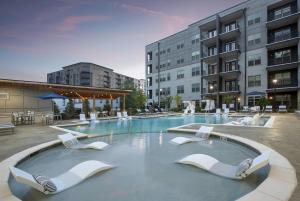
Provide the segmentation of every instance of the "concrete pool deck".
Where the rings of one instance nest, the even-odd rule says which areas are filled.
[[[300,166],[300,149],[297,147],[300,141],[299,134],[300,136],[300,118],[293,114],[275,114],[276,117],[272,128],[261,128],[239,127],[228,127],[216,125],[214,131],[219,132],[226,133],[247,138],[258,142],[270,147],[270,148],[274,149],[287,158],[295,168],[299,180]],[[1,161],[10,156],[25,149],[41,143],[56,139],[56,135],[63,132],[46,126],[34,125],[36,126],[18,126],[15,131],[17,133],[13,135],[0,136],[0,161]],[[298,186],[290,200],[297,201],[295,200],[300,200],[300,188]],[[197,126],[190,126],[193,128],[197,128]]]

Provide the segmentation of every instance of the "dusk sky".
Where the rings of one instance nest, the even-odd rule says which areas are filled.
[[[78,62],[91,62],[111,68],[120,73],[138,78],[144,78],[144,51],[146,45],[181,30],[186,28],[191,23],[232,6],[244,0],[142,0],[36,0],[2,0],[0,8],[0,78],[45,81],[47,73],[61,69],[61,67]]]

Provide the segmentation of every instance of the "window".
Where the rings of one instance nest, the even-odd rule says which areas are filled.
[[[249,107],[258,106],[259,101],[261,97],[262,96],[249,96],[248,99],[248,105]]]
[[[226,81],[225,82],[225,91],[238,91],[238,87],[237,82],[236,80],[228,80]]]
[[[192,70],[192,76],[196,76],[200,75],[200,67],[193,67]]]
[[[179,85],[181,86],[177,86],[177,94],[183,94],[184,92],[184,85]]]
[[[192,37],[192,41],[191,41],[193,46],[195,44],[196,44],[200,42],[200,34],[197,34]]]
[[[208,75],[215,74],[217,73],[217,64],[208,64]]]
[[[148,90],[147,93],[147,97],[148,99],[152,99],[152,90]]]
[[[177,64],[181,64],[184,63],[184,59],[182,58],[177,60]]]
[[[167,50],[167,53],[170,53],[171,51],[171,49],[169,47]]]
[[[185,48],[184,47],[184,43],[179,44],[177,46],[177,50]]]
[[[248,58],[248,67],[256,66],[261,64],[261,55],[259,54],[255,54],[257,55],[249,55]]]
[[[248,36],[248,46],[251,46],[256,45],[261,43],[261,34],[259,33],[257,34],[255,34]]]
[[[274,56],[275,58],[275,62],[276,64],[287,63],[291,61],[291,49],[288,49],[284,50],[280,50],[275,52]]]
[[[192,52],[192,61],[199,60],[200,58],[200,51],[194,51],[196,52]]]
[[[217,32],[215,28],[214,30],[212,30],[208,31],[208,38],[212,38],[216,36],[217,34]]]
[[[248,87],[257,87],[261,86],[261,75],[257,75],[253,76],[248,76]]]
[[[7,93],[0,93],[0,100],[8,100],[9,98],[9,94]]]
[[[285,40],[291,38],[291,27],[286,27],[288,28],[285,28],[278,30],[274,32],[274,42],[279,41]]]
[[[171,79],[170,73],[161,73],[160,76],[160,82],[170,81]],[[156,80],[157,78],[156,82],[157,84],[158,80],[158,76],[156,76]]]
[[[168,88],[160,88],[160,92],[160,96],[166,96],[170,95],[170,87],[166,87]],[[158,91],[159,91],[157,88],[156,90],[156,96],[158,96]]]
[[[194,83],[196,84],[192,84],[192,92],[200,92],[200,83]]]
[[[152,65],[153,64],[147,66],[147,74],[151,74],[152,72]]]
[[[147,60],[148,62],[152,60],[152,52],[148,52],[147,55]]]
[[[291,7],[289,4],[288,6],[280,8],[274,11],[274,18],[275,20],[289,15],[291,14]]]
[[[152,86],[152,77],[148,77],[147,80],[147,85],[148,87]]]
[[[225,25],[225,33],[228,32],[235,30],[237,27],[236,22],[235,22]]]
[[[214,47],[209,47],[208,50],[208,56],[213,56],[217,54],[217,50],[216,46],[212,46]]]
[[[280,73],[276,73],[275,76],[274,76],[277,81],[277,85],[290,85],[292,83],[291,76],[291,72],[284,72]]]
[[[257,14],[252,14],[254,15],[249,15],[248,18],[248,26],[253,26],[251,25],[259,24],[261,21],[261,19],[259,15]]]
[[[177,72],[177,79],[183,79],[184,77],[184,71],[182,70],[178,71]]]
[[[227,42],[225,45],[225,52],[228,52],[233,51],[237,49],[236,45],[236,41],[231,41],[233,42]]]
[[[225,62],[225,72],[234,71],[234,70],[238,70],[238,65],[236,60],[232,61],[229,61]]]

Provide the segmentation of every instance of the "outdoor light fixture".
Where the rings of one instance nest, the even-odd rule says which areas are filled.
[[[237,98],[238,102],[240,102],[240,97]]]
[[[273,84],[276,84],[278,80],[276,79],[274,79],[272,80]]]
[[[213,85],[210,85],[210,89],[212,90],[214,88]]]

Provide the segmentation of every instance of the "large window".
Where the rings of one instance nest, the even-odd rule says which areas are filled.
[[[183,94],[184,92],[184,85],[179,85],[181,86],[177,86],[177,94]]]
[[[209,47],[208,50],[208,56],[213,56],[217,54],[217,47],[215,46],[211,47]]]
[[[147,55],[147,60],[148,62],[152,60],[152,52],[148,52]]]
[[[248,18],[248,26],[253,26],[251,25],[259,24],[261,21],[260,15],[256,14],[251,14],[253,15],[249,15]]]
[[[291,78],[291,72],[284,72],[280,73],[276,73],[275,76],[274,76],[277,81],[277,85],[290,85],[292,81]]]
[[[238,90],[237,80],[226,80],[225,83],[225,91],[238,91],[239,89]]]
[[[233,41],[225,43],[225,52],[228,52],[233,51],[237,49],[236,42],[237,41]]]
[[[275,31],[274,34],[274,42],[279,41],[285,40],[291,38],[291,27],[285,27],[287,28],[280,29]]]
[[[250,107],[257,106],[260,104],[258,104],[261,97],[262,96],[249,96],[248,99],[248,106]]]
[[[208,70],[208,75],[215,74],[217,73],[217,64],[208,64],[208,68],[207,66]]]
[[[217,34],[217,33],[216,29],[215,29],[208,31],[208,38],[211,38],[216,36]]]
[[[184,58],[179,59],[177,60],[177,64],[183,64],[184,62]]]
[[[261,56],[260,54],[257,54],[253,55],[249,55],[248,58],[248,67],[256,66],[261,64]]]
[[[147,66],[147,74],[151,74],[152,72],[152,65],[153,64]]]
[[[275,62],[276,64],[287,63],[291,61],[291,50],[289,49],[285,49],[287,50],[282,50],[276,51],[274,55],[275,59]]]
[[[147,93],[147,97],[148,99],[152,99],[152,90],[148,90]]]
[[[226,25],[225,28],[225,32],[229,32],[235,30],[237,27],[236,22],[232,22],[232,23]]]
[[[291,6],[289,5],[284,7],[283,7],[275,10],[274,13],[274,18],[275,20],[289,15],[291,14]]]
[[[184,70],[181,70],[177,71],[177,79],[183,79],[184,77]]]
[[[195,83],[193,84],[192,85],[192,92],[200,92],[200,83]]]
[[[261,43],[261,34],[259,33],[257,34],[255,34],[248,36],[248,46],[250,46],[257,45]]]
[[[225,72],[228,72],[238,70],[238,65],[237,60],[232,60],[234,61],[229,61],[225,62]]]
[[[160,94],[162,96],[169,96],[170,94],[170,87],[166,87],[168,88],[160,88]],[[159,91],[157,88],[156,90],[156,96],[158,96],[158,91]]]
[[[192,76],[196,76],[200,75],[200,67],[193,67],[192,70]]]
[[[192,61],[199,60],[200,58],[200,51],[196,51],[192,52]]]
[[[184,43],[179,44],[177,46],[177,50],[185,48],[184,47]]]
[[[192,42],[191,40],[192,45],[196,44],[200,42],[200,34],[197,34],[192,37]]]
[[[257,87],[261,86],[261,75],[257,75],[253,76],[248,76],[248,87]]]
[[[148,77],[147,80],[147,85],[148,87],[152,86],[152,77]]]

